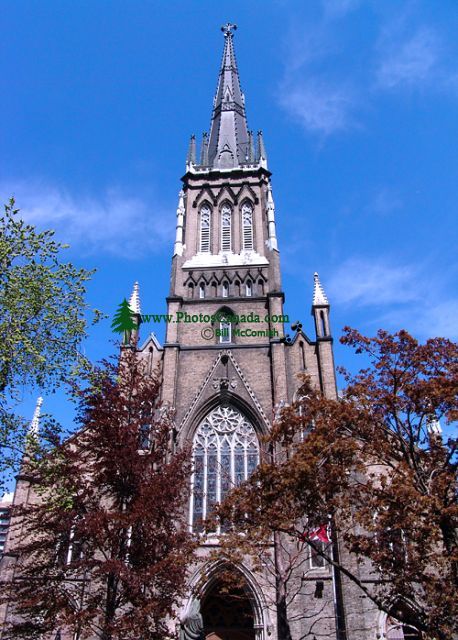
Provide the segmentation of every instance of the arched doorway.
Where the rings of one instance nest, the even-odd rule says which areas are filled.
[[[244,588],[223,586],[222,582],[216,581],[206,594],[202,602],[201,610],[204,626],[204,640],[255,640],[254,617],[252,604]]]

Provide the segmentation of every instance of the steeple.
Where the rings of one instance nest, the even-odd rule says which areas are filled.
[[[233,33],[237,27],[233,24],[228,23],[221,27],[225,39],[223,55],[216,94],[214,102],[211,125],[208,155],[208,162],[210,166],[217,168],[229,168],[248,163],[250,154],[250,144],[246,120],[244,96],[241,89],[233,43]]]

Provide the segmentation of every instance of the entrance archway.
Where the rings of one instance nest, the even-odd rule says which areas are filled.
[[[203,619],[205,640],[255,640],[254,616],[252,604],[245,590],[237,587],[228,588],[223,586],[221,582],[215,581],[211,588],[206,594],[202,602],[201,611]]]

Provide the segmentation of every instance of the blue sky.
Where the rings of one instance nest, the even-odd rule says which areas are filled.
[[[177,200],[189,136],[208,129],[223,43],[220,25],[228,20],[238,24],[235,44],[250,129],[263,129],[273,181],[287,312],[292,320],[300,319],[313,337],[310,309],[314,270],[318,271],[332,305],[331,316],[335,338],[347,323],[371,335],[380,327],[392,330],[405,328],[422,340],[435,335],[458,337],[457,254],[458,5],[455,0],[403,1],[340,0],[268,1],[62,0],[2,1],[1,122],[0,194],[4,202],[13,193],[25,218],[44,228],[55,228],[60,239],[71,244],[67,257],[81,266],[98,268],[89,289],[89,303],[112,316],[122,298],[129,295],[134,281],[139,279],[144,312],[165,312]],[[92,330],[84,349],[96,361],[112,351],[109,319]],[[44,406],[66,422],[72,414],[60,395],[47,398]],[[336,362],[354,368],[359,363],[336,341]],[[31,413],[31,398],[24,397],[24,413]]]

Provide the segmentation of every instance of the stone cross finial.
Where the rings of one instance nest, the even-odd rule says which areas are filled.
[[[224,25],[222,25],[221,29],[223,32],[225,37],[232,37],[232,31],[234,31],[237,29],[237,25],[228,22]]]

